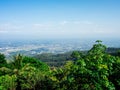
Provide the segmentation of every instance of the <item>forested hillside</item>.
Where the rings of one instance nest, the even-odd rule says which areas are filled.
[[[45,53],[34,55],[33,57],[41,61],[46,63],[51,67],[58,67],[62,66],[68,61],[74,61],[75,60],[74,55],[77,54],[75,55],[80,54],[85,56],[88,52],[87,50],[84,51],[72,51],[60,54],[50,53]],[[120,48],[117,48],[109,47],[107,48],[106,48],[105,52],[113,56],[120,56]]]
[[[90,50],[86,52],[82,52],[78,51],[71,52],[65,55],[61,54],[61,55],[52,56],[52,62],[56,64],[51,64],[47,62],[49,58],[46,60],[47,64],[46,63],[39,60],[39,56],[35,56],[35,58],[21,55],[19,54],[15,56],[14,56],[12,61],[6,59],[4,54],[0,54],[0,90],[119,90],[120,88],[120,55],[119,50],[117,54],[112,54],[107,52],[107,47],[101,43],[103,42],[99,40],[96,41],[96,42]],[[60,63],[60,65],[56,65],[59,64],[54,62],[58,56],[60,58],[58,59],[62,61],[56,61]],[[43,57],[48,57],[43,54],[42,53]]]

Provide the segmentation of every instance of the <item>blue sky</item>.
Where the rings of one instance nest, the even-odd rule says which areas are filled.
[[[2,39],[25,38],[37,38],[35,39],[44,38],[97,38],[95,39],[102,38],[120,38],[120,0],[0,0],[0,35]]]

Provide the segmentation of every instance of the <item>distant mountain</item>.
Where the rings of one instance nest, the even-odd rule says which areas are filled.
[[[116,56],[120,56],[120,48],[108,47],[110,48],[107,48],[106,52],[112,55]]]

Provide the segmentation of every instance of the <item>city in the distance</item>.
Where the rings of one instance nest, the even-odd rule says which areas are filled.
[[[50,40],[45,39],[42,39],[38,40],[8,40],[10,41],[6,40],[1,40],[0,43],[0,52],[7,56],[7,57],[16,55],[17,54],[21,54],[31,56],[44,53],[48,53],[59,54],[68,52],[77,50],[78,51],[85,51],[90,49],[93,45],[94,43],[95,45],[95,39],[48,39]],[[120,48],[120,40],[118,39],[114,40],[116,39],[111,39],[109,40],[103,40],[103,45],[104,43],[107,47],[116,48]]]

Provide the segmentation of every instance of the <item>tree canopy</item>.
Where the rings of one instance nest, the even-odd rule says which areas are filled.
[[[96,42],[90,50],[85,54],[84,54],[79,51],[75,51],[71,53],[71,59],[73,60],[67,60],[66,64],[64,66],[58,67],[49,67],[46,63],[42,62],[39,60],[31,57],[25,56],[23,56],[19,54],[14,57],[12,62],[8,63],[6,62],[5,57],[3,54],[0,54],[0,90],[50,90],[48,89],[53,90],[119,90],[120,88],[120,57],[111,55],[110,54],[106,52],[106,46],[102,44],[102,41],[98,40]]]

